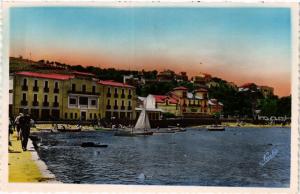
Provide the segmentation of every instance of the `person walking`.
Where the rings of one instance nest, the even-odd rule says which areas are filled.
[[[27,150],[27,146],[28,140],[30,133],[31,122],[31,118],[29,114],[25,114],[25,115],[21,117],[20,116],[19,123],[21,130],[21,137],[22,147],[23,151],[26,151]]]
[[[20,125],[19,119],[20,121],[20,119],[23,115],[23,113],[21,113],[16,117],[15,121],[15,125],[17,130],[17,140],[20,140],[20,128],[21,130]]]
[[[13,134],[12,123],[11,119],[9,119],[9,125],[8,130],[9,128],[8,133],[9,131],[8,136],[8,140],[9,146],[12,146],[10,138],[10,135]]]

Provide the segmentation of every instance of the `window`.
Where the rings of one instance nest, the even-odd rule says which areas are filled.
[[[28,91],[27,79],[25,77],[23,80],[22,90],[24,91]]]
[[[118,88],[114,88],[114,98],[118,98]]]
[[[116,99],[114,104],[115,104],[116,107],[118,104]]]
[[[58,89],[58,82],[55,82],[55,88]]]
[[[79,104],[82,105],[88,105],[88,97],[79,97]]]
[[[107,105],[110,105],[110,99],[107,100]]]
[[[47,88],[48,88],[48,81],[45,81],[44,83],[44,87]]]
[[[91,104],[92,106],[96,106],[96,100],[91,100]]]
[[[26,93],[23,93],[22,98],[23,101],[26,101]]]
[[[73,113],[70,113],[70,118],[73,119]]]
[[[131,106],[131,101],[128,101],[128,106]]]
[[[47,102],[48,100],[48,95],[44,95],[44,102]]]
[[[23,80],[23,86],[27,86],[27,79],[25,77]]]
[[[37,87],[38,85],[38,80],[34,80],[34,87]]]
[[[94,113],[94,119],[97,119],[97,115],[98,114]]]
[[[82,85],[82,92],[86,92],[86,85],[84,85],[86,84]]]
[[[58,96],[55,96],[55,98],[54,102],[58,102]]]
[[[75,92],[76,90],[76,84],[72,84],[72,91]]]
[[[65,119],[69,118],[66,116],[69,114],[65,113]]]
[[[76,105],[77,103],[77,99],[75,98],[69,98],[69,104],[72,105]]]
[[[124,100],[122,100],[122,106],[124,106]]]
[[[111,88],[109,87],[107,91],[107,93],[111,93]]]
[[[125,92],[124,88],[123,90],[122,88],[122,94],[126,93]]]
[[[90,119],[92,119],[92,113],[90,113]]]
[[[96,86],[92,86],[92,93],[96,93]]]
[[[77,119],[77,113],[75,113],[75,119]]]
[[[37,102],[37,94],[34,94],[34,102]]]

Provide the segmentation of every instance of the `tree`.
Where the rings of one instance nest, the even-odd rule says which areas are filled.
[[[279,99],[278,98],[277,108],[278,106],[277,111],[277,115],[280,116],[286,116],[290,117],[291,115],[291,96],[285,96],[287,97],[283,97]]]
[[[263,99],[260,99],[259,102],[259,108],[261,111],[261,115],[270,117],[271,116],[276,116],[277,114],[277,100],[274,98],[267,98]]]

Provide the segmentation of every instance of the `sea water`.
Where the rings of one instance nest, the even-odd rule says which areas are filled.
[[[224,131],[209,131],[200,128],[198,129],[189,129],[185,132],[158,134],[151,136],[124,137],[114,136],[112,132],[100,132],[96,131],[90,132],[62,133],[38,133],[41,140],[38,152],[41,158],[48,166],[49,170],[53,172],[59,181],[67,183],[112,184],[171,185],[219,186],[275,187],[289,187],[290,181],[290,128],[228,128]],[[80,146],[82,142],[90,142],[108,144],[108,148],[84,148]]]

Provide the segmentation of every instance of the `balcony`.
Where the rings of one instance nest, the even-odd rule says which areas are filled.
[[[49,105],[49,102],[43,102],[43,106],[46,107],[50,106]]]
[[[121,110],[125,110],[125,106],[121,106]]]
[[[38,92],[39,91],[39,87],[35,86],[34,85],[33,90],[34,92]]]
[[[132,97],[132,95],[128,95],[128,99],[131,99]]]
[[[107,105],[106,108],[107,109],[111,109],[111,105]]]
[[[111,97],[111,93],[107,93],[107,97]]]
[[[116,105],[114,105],[114,110],[117,110],[118,108],[118,106]]]
[[[37,101],[33,101],[32,104],[32,106],[39,106],[39,102]]]
[[[128,110],[132,110],[132,106],[128,106]]]
[[[114,98],[118,98],[118,94],[116,92],[114,95]]]
[[[28,85],[23,85],[22,87],[22,91],[28,91]]]
[[[59,103],[58,102],[54,102],[53,105],[53,107],[59,107]]]
[[[54,93],[59,93],[59,88],[54,88]]]
[[[21,101],[21,106],[27,106],[28,105],[28,101],[24,100]]]
[[[49,88],[47,87],[48,88],[44,88],[44,92],[47,93],[49,92]]]
[[[92,95],[100,95],[100,93],[91,92],[83,91],[82,91],[71,90],[67,92],[70,94],[77,94]]]
[[[121,98],[125,98],[125,94],[121,94]]]

